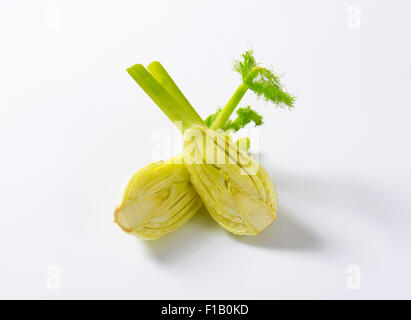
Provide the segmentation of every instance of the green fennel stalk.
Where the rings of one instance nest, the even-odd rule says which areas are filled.
[[[203,125],[204,123],[202,119],[185,98],[174,82],[165,70],[161,70],[161,64],[157,62],[150,68],[156,72],[154,72],[155,78],[142,64],[137,64],[127,69],[127,71],[130,75],[148,95],[160,108],[167,117],[183,132],[194,125]],[[157,79],[166,84],[165,88],[161,85]],[[178,124],[180,121],[183,128],[179,128]]]
[[[210,127],[214,129],[223,127],[240,102],[244,96],[248,89],[248,88],[243,82],[237,89],[231,98],[226,105],[219,114],[217,118]]]

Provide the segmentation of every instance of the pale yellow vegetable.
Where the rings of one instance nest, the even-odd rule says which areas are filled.
[[[186,131],[184,135],[184,158],[186,167],[191,176],[191,180],[202,200],[204,205],[215,220],[225,229],[235,234],[242,235],[255,235],[262,231],[276,219],[277,205],[277,195],[274,185],[266,171],[250,156],[235,144],[216,131],[202,126],[195,126],[191,129]]]
[[[171,160],[167,162],[154,162],[138,171],[130,180],[127,185],[120,203],[114,212],[115,222],[126,232],[146,240],[152,240],[157,239],[172,231],[180,227],[198,211],[202,205],[202,202],[190,181],[190,177],[188,171],[182,164],[175,163]]]

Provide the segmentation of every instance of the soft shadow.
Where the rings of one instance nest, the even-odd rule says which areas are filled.
[[[402,226],[389,220],[390,203],[385,200],[394,196],[387,196],[386,191],[379,185],[363,179],[358,179],[355,175],[343,174],[339,172],[292,172],[278,168],[274,168],[264,162],[264,158],[260,154],[260,161],[274,182],[278,193],[280,205],[278,209],[278,219],[268,228],[259,235],[253,238],[240,241],[257,246],[275,249],[308,250],[329,250],[340,253],[345,250],[353,250],[347,247],[343,232],[334,233],[331,238],[327,230],[323,230],[319,227],[315,229],[313,225],[305,223],[310,216],[314,221],[321,221],[321,225],[326,226],[336,219],[334,214],[344,212],[345,219],[353,225],[359,220],[366,221],[369,229],[375,230],[383,235],[386,229],[390,227],[396,230],[403,228]]]
[[[276,221],[259,235],[252,237],[240,237],[232,235],[232,238],[247,245],[256,246],[269,249],[278,250],[286,250],[309,251],[319,250],[324,247],[324,245],[317,235],[301,223],[298,220],[292,212],[282,206],[280,206],[278,210],[279,216]]]
[[[209,238],[219,227],[204,208],[195,214],[188,222],[179,229],[158,240],[152,241],[146,241],[145,244],[149,252],[153,257],[155,259],[162,262],[180,262],[185,259],[189,259],[201,251],[201,247],[207,244]]]
[[[280,198],[297,199],[312,204],[317,204],[330,209],[338,207],[347,209],[347,213],[360,212],[363,217],[371,218],[371,221],[375,221],[376,216],[384,217],[388,214],[390,205],[384,201],[385,199],[383,191],[379,186],[375,186],[365,181],[358,181],[349,176],[331,176],[325,177],[321,174],[303,175],[277,171],[275,172],[269,172],[274,181]],[[330,215],[334,210],[329,210]]]

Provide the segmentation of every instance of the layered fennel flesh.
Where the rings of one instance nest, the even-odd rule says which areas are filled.
[[[154,162],[139,170],[129,181],[125,189],[121,202],[117,207],[114,215],[116,223],[126,232],[146,240],[152,240],[157,239],[170,232],[175,230],[181,226],[197,212],[202,205],[201,199],[191,183],[189,174],[187,170],[182,164],[174,163],[171,160],[166,162]]]
[[[187,169],[190,174],[192,183],[200,196],[203,203],[211,215],[224,229],[238,235],[256,235],[267,227],[276,219],[278,202],[275,187],[267,172],[250,156],[224,135],[220,134],[216,131],[200,126],[196,126],[186,131],[184,137],[184,162]]]

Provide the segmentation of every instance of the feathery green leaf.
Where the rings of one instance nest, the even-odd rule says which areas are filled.
[[[281,84],[280,79],[273,71],[267,68],[260,67],[254,58],[252,50],[247,50],[242,56],[244,61],[234,61],[234,70],[238,72],[242,77],[243,81],[247,86],[251,90],[266,101],[271,102],[275,105],[281,107],[287,106],[291,109],[294,105],[295,97],[290,94],[291,93],[286,92],[284,86]]]
[[[233,132],[236,132],[241,129],[245,127],[249,122],[254,122],[255,126],[259,126],[259,125],[263,124],[263,117],[254,110],[249,106],[243,108],[239,108],[236,112],[238,117],[233,120],[234,121],[228,120],[226,124],[221,128],[226,131],[229,130]],[[211,127],[213,123],[218,116],[221,112],[221,108],[219,108],[216,113],[209,115],[205,121],[205,122],[208,127]]]
[[[237,115],[237,117],[234,121],[228,120],[224,127],[224,131],[231,130],[234,132],[236,132],[241,129],[245,127],[246,125],[252,121],[254,122],[255,126],[259,126],[263,123],[262,116],[259,114],[249,106],[248,106],[244,108],[240,108],[236,111]]]

